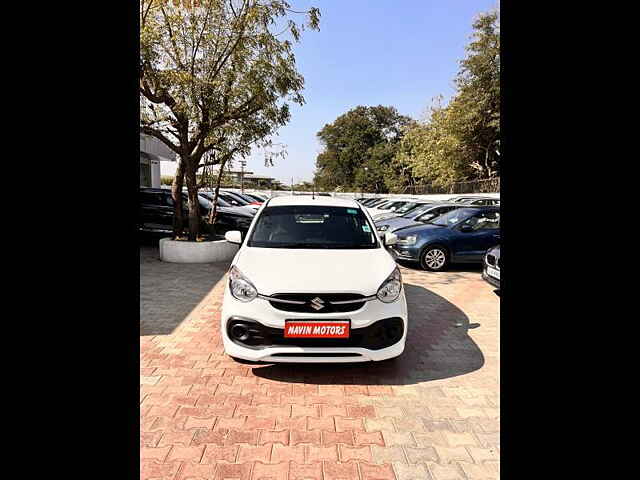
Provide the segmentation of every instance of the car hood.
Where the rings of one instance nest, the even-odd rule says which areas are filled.
[[[247,247],[241,248],[233,263],[254,285],[260,294],[267,295],[278,293],[333,293],[337,292],[358,293],[365,295],[375,295],[382,282],[392,273],[396,266],[395,262],[388,252],[383,248],[350,250],[312,249],[290,249]]]
[[[413,226],[423,226],[424,224],[413,220],[402,217],[395,217],[382,221],[376,222],[376,225],[388,225],[387,232],[394,232],[399,229],[408,227]]]
[[[375,222],[376,222],[393,218],[400,216],[401,215],[396,213],[392,212],[390,213],[381,213],[377,214],[372,217],[374,221]]]
[[[399,236],[406,236],[419,233],[424,235],[433,232],[441,232],[447,229],[447,227],[421,223],[413,222],[413,224],[399,229],[394,230],[393,233]]]

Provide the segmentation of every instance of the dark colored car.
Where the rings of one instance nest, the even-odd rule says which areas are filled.
[[[395,231],[397,238],[396,242],[390,245],[390,251],[397,259],[418,262],[423,269],[434,271],[442,271],[451,263],[481,263],[485,252],[490,248],[500,242],[500,208],[492,206],[488,207],[468,207],[464,206],[451,211],[434,219],[430,223],[417,226],[408,226]]]
[[[483,260],[483,267],[482,278],[490,284],[494,286],[500,291],[500,245],[498,245],[488,250]]]
[[[240,192],[232,192],[232,193],[248,202],[251,205],[260,205],[265,201],[261,200],[263,199],[257,200],[246,193]]]
[[[394,232],[399,229],[411,226],[418,226],[429,222],[437,217],[457,208],[461,208],[460,204],[450,203],[432,203],[420,206],[401,216],[375,221],[376,228],[378,232]]]
[[[171,189],[153,188],[139,188],[139,210],[138,225],[139,231],[155,234],[172,234],[173,230],[174,205]],[[213,231],[204,220],[209,212],[211,202],[202,192],[199,196],[200,213],[202,220],[201,231],[222,235],[229,230],[238,230],[246,232],[255,214],[254,210],[223,205],[222,201],[218,203],[218,213]],[[186,193],[183,193],[183,216],[188,217],[188,199]]]
[[[219,196],[225,195],[225,200],[235,206],[232,200],[234,200],[239,204],[236,206],[246,206],[252,204],[253,200],[250,201],[242,196],[242,195],[236,192],[228,191],[219,191]]]
[[[266,201],[266,199],[259,195],[254,193],[246,193],[245,191],[244,196],[247,197],[248,197],[261,204],[265,201]]]

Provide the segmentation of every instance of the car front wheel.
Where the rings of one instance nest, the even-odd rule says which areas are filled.
[[[420,264],[423,269],[431,271],[441,271],[445,269],[448,263],[448,255],[446,250],[440,246],[430,246],[423,250],[420,259]]]

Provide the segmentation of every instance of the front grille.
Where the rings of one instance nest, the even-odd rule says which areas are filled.
[[[227,324],[227,334],[232,341],[240,346],[255,349],[261,349],[269,347],[284,347],[288,346],[305,347],[358,347],[376,350],[388,347],[400,341],[404,333],[404,324],[401,318],[395,317],[380,320],[366,327],[351,329],[349,338],[284,338],[284,329],[265,326],[254,320],[237,317],[232,317]],[[233,327],[239,324],[244,325],[248,332],[246,337],[241,340],[231,334]]]
[[[324,293],[320,294],[310,293],[282,293],[269,296],[269,303],[275,308],[282,311],[319,314],[326,313],[339,313],[352,312],[358,310],[364,306],[365,298],[362,294],[342,293]],[[289,303],[277,301],[282,300],[305,303]],[[332,303],[335,302],[343,302],[345,301],[357,301],[353,303]],[[314,304],[320,308],[314,308]],[[320,300],[314,302],[315,298]]]

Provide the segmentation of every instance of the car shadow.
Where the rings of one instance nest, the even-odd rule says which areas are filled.
[[[341,364],[268,364],[252,366],[253,374],[266,379],[288,382],[315,384],[378,385],[407,385],[448,378],[466,374],[482,367],[484,363],[484,357],[480,349],[467,333],[470,328],[480,328],[479,324],[470,324],[468,318],[464,312],[443,297],[423,287],[405,283],[405,287],[409,317],[409,324],[405,352],[399,357],[391,361]]]
[[[219,262],[207,264],[182,264],[162,262],[159,257],[159,251],[156,246],[140,244],[140,336],[171,334],[207,296],[228,270],[230,262]]]
[[[463,264],[451,264],[447,266],[445,272],[474,272],[481,273],[483,268],[482,263],[467,263]],[[417,262],[411,262],[404,260],[395,260],[399,265],[410,270],[425,272],[425,270],[420,267]],[[428,272],[434,274],[442,273],[443,272]]]

